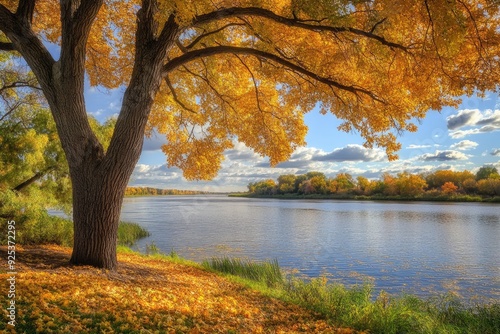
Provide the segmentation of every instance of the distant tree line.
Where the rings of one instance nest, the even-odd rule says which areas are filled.
[[[462,171],[441,170],[420,174],[412,174],[405,172],[394,175],[384,172],[379,180],[370,180],[362,176],[355,178],[347,173],[340,173],[332,178],[326,177],[324,173],[314,171],[302,175],[288,174],[279,176],[277,181],[270,179],[249,183],[248,188],[250,194],[259,195],[284,195],[288,194],[305,195],[349,195],[419,197],[424,196],[431,197],[463,195],[500,196],[500,176],[496,168],[492,166],[482,166],[476,174],[466,170]]]
[[[127,187],[125,192],[125,196],[129,196],[164,195],[191,195],[202,194],[206,194],[209,192],[199,191],[188,190],[168,189],[161,189],[149,187]]]

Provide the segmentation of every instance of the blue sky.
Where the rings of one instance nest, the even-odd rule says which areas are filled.
[[[439,169],[466,170],[475,171],[483,165],[493,165],[500,169],[500,97],[494,93],[489,93],[482,100],[476,97],[464,98],[460,108],[444,108],[441,112],[430,111],[426,118],[422,120],[416,133],[404,133],[399,139],[402,145],[398,160],[389,162],[383,149],[377,148],[370,150],[362,147],[363,139],[356,133],[339,132],[336,128],[340,123],[333,115],[320,115],[316,109],[307,114],[305,118],[309,131],[306,139],[307,145],[296,150],[289,161],[280,164],[274,168],[270,168],[266,158],[260,157],[242,144],[237,143],[234,149],[226,151],[225,160],[218,176],[213,181],[186,181],[179,169],[166,167],[166,159],[160,148],[164,138],[159,136],[145,141],[142,155],[129,182],[130,186],[147,186],[161,188],[191,189],[211,191],[245,191],[248,183],[269,178],[274,179],[283,174],[299,174],[311,171],[320,171],[329,176],[334,176],[340,172],[346,172],[356,177],[360,175],[375,179],[385,172],[394,174],[405,171],[417,173]],[[89,112],[101,121],[119,112],[121,103],[122,89],[106,92],[90,87],[85,94]]]

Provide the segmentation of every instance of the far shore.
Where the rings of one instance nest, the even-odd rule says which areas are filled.
[[[346,200],[369,201],[400,201],[404,202],[413,201],[436,202],[473,202],[496,203],[500,203],[500,196],[488,197],[465,195],[458,195],[448,196],[444,195],[438,196],[419,196],[415,197],[395,196],[386,196],[378,194],[372,196],[364,195],[342,194],[276,194],[272,195],[266,194],[256,194],[247,192],[245,193],[231,193],[227,196],[232,197],[254,198],[273,199],[296,200],[304,199],[319,200]]]

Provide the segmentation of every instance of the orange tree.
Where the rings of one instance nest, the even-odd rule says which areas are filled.
[[[0,50],[19,54],[33,71],[51,110],[68,163],[73,190],[74,247],[71,261],[76,264],[87,264],[112,269],[116,267],[116,235],[122,200],[129,178],[140,155],[144,136],[154,130],[165,134],[168,142],[163,148],[169,165],[181,168],[188,179],[212,178],[219,168],[225,152],[237,139],[270,159],[271,165],[287,159],[298,145],[303,145],[306,131],[302,115],[318,104],[322,113],[332,113],[343,121],[338,130],[356,130],[365,138],[367,147],[384,146],[389,158],[396,158],[398,132],[417,130],[412,121],[423,118],[428,110],[458,103],[457,96],[496,89],[498,79],[499,7],[493,0],[373,0],[317,0],[212,0],[208,1],[154,0],[0,0]],[[124,87],[121,109],[109,147],[105,150],[89,125],[84,98],[84,83],[87,77],[93,86]],[[60,45],[58,58],[48,51],[48,42]]]

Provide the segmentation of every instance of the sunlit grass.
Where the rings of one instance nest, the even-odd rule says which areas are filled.
[[[283,284],[283,276],[277,260],[260,262],[235,258],[222,257],[224,258],[211,258],[213,259],[203,261],[202,266],[208,268],[221,272],[242,277],[248,279],[265,284],[270,287],[279,286]]]
[[[150,233],[145,229],[136,223],[126,222],[120,222],[118,229],[118,242],[120,245],[131,246],[135,244],[137,240],[150,236]]]
[[[338,326],[349,327],[361,330],[367,330],[371,333],[474,333],[496,334],[500,332],[500,304],[471,306],[466,306],[452,294],[443,295],[427,300],[411,295],[391,296],[385,292],[381,292],[378,296],[374,296],[373,284],[367,283],[348,288],[341,284],[330,283],[326,277],[315,278],[306,281],[289,274],[286,279],[276,273],[281,270],[276,262],[263,262],[242,261],[237,259],[221,258],[203,262],[203,266],[228,274],[236,275],[254,281],[266,281],[266,277],[276,277],[271,294],[289,302],[294,303],[319,313],[327,319]],[[268,288],[264,287],[262,291],[269,294]],[[249,284],[254,288],[259,289],[259,285]]]

